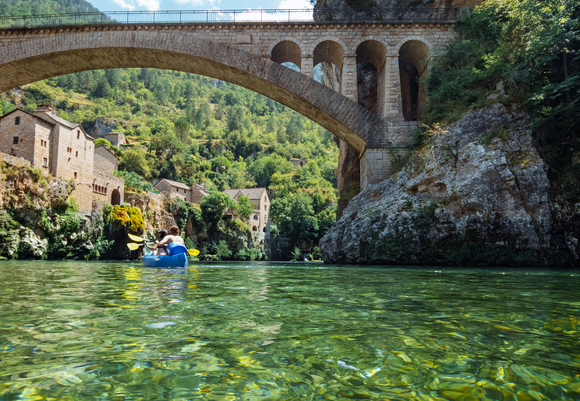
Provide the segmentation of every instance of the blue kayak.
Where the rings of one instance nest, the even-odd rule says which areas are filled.
[[[158,255],[148,254],[143,257],[143,263],[145,267],[167,268],[176,267],[187,267],[188,263],[188,253],[186,247],[182,244],[173,242],[168,245],[167,249],[169,254],[167,255]]]

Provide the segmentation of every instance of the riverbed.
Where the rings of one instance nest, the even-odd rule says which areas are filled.
[[[0,399],[136,400],[141,399],[188,400],[345,400],[349,399],[442,400],[522,400],[563,399],[580,400],[580,270],[489,269],[335,266],[318,264],[253,262],[196,264],[184,269],[148,269],[131,262],[5,261],[0,266]]]

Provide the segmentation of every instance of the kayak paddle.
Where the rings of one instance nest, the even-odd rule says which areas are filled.
[[[147,241],[143,238],[136,235],[130,234],[128,234],[129,238],[134,241],[137,242],[145,242]]]
[[[128,248],[132,251],[137,250],[139,247],[143,245],[143,242],[142,244],[134,243],[127,243]],[[189,255],[195,256],[199,255],[200,251],[196,249],[188,249],[187,251]]]

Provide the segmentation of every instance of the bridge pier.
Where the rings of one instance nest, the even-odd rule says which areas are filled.
[[[401,85],[399,65],[399,58],[398,54],[388,54],[386,57],[384,70],[385,70],[386,85],[385,86],[385,104],[382,112],[381,117],[389,121],[404,121],[403,112],[403,106],[401,92]]]
[[[340,83],[341,85],[341,93],[352,100],[358,103],[357,78],[357,73],[356,54],[351,54],[343,56],[343,66]]]
[[[301,68],[300,72],[305,75],[311,78],[313,78],[313,59],[312,55],[306,55],[308,56],[303,56],[301,59]]]
[[[362,190],[369,185],[376,184],[388,178],[391,172],[391,156],[390,156],[387,148],[366,148],[363,153],[360,159],[360,186]]]

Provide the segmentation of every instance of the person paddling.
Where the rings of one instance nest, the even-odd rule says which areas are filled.
[[[167,244],[159,244],[159,242],[163,240],[168,234],[167,230],[163,229],[158,231],[158,239],[154,245],[150,246],[146,244],[147,248],[153,250],[153,254],[156,255],[167,255]]]
[[[157,247],[158,246],[166,246],[173,242],[178,242],[182,244],[184,244],[184,240],[179,235],[179,228],[176,226],[172,226],[169,231],[169,235],[166,235],[163,239],[156,242]]]

